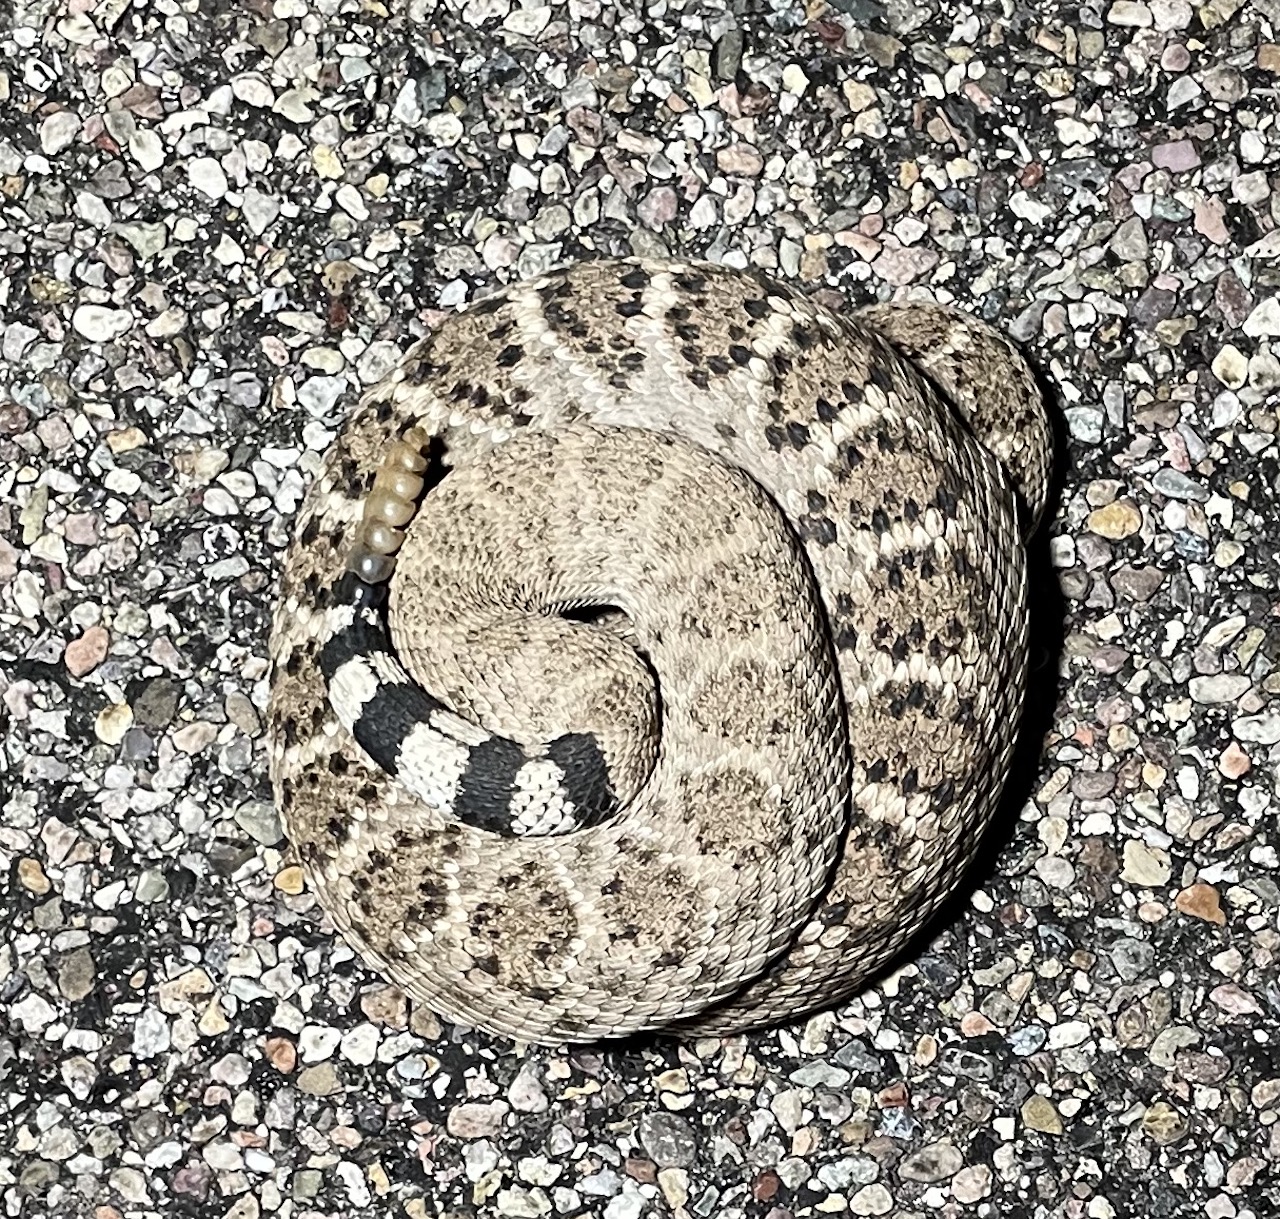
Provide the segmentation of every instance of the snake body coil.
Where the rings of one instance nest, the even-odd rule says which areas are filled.
[[[890,960],[956,886],[1003,788],[1020,712],[1027,650],[1023,539],[1045,506],[1050,453],[1048,424],[1031,374],[1010,344],[981,322],[935,305],[876,306],[840,318],[780,283],[707,265],[599,260],[504,289],[449,318],[369,394],[335,441],[304,504],[286,564],[272,636],[271,773],[284,825],[333,923],[372,964],[442,1015],[501,1034],[550,1045],[648,1030],[719,1034],[796,1017],[844,998]]]

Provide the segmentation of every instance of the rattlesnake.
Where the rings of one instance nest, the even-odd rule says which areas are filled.
[[[499,290],[448,318],[367,395],[333,444],[305,500],[286,561],[271,642],[270,768],[282,821],[324,910],[365,960],[445,1017],[528,1042],[587,1041],[650,1029],[718,1035],[797,1017],[848,996],[896,955],[957,885],[1004,785],[1021,707],[1027,653],[1024,542],[1045,507],[1051,447],[1042,401],[1023,359],[987,324],[935,304],[877,305],[841,317],[769,277],[704,264],[598,259]]]

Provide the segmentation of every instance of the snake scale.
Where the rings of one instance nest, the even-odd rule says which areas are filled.
[[[839,315],[771,278],[707,264],[597,259],[498,290],[449,317],[364,397],[333,443],[305,499],[285,564],[271,641],[270,768],[281,819],[322,907],[358,953],[417,1000],[455,1021],[531,1043],[583,1042],[657,1029],[678,1035],[720,1035],[791,1019],[846,998],[893,959],[957,885],[1003,789],[1021,711],[1027,655],[1025,542],[1046,505],[1051,430],[1033,376],[1015,348],[983,322],[935,304],[876,305]]]

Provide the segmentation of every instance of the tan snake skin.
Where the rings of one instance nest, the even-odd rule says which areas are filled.
[[[367,396],[340,433],[303,505],[285,567],[272,637],[271,772],[281,817],[319,899],[341,933],[376,968],[445,1017],[528,1042],[587,1041],[650,1029],[717,1035],[798,1017],[852,994],[894,957],[957,885],[1002,792],[1021,709],[1027,650],[1024,541],[1044,508],[1052,444],[1040,396],[1022,357],[985,323],[934,305],[879,306],[838,317],[792,289],[758,276],[707,265],[599,260],[504,289],[450,318]],[[393,679],[386,659],[365,657],[335,588],[368,531],[366,500],[389,521],[410,521],[391,541],[390,631],[399,660],[429,695],[430,724],[402,732],[393,776],[355,738],[377,739],[371,709]],[[552,739],[584,742],[607,767],[611,805],[597,823],[572,828],[587,799],[566,797],[572,769],[553,764]],[[520,827],[494,832],[454,815],[486,794]],[[415,512],[414,448],[391,447],[413,427],[428,457],[427,490]],[[505,796],[482,775],[483,755],[512,757]]]

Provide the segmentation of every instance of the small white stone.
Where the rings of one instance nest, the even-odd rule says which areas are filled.
[[[221,487],[213,487],[205,492],[202,501],[203,508],[214,516],[233,516],[239,511],[239,507],[233,497]]]
[[[380,1038],[377,1028],[369,1023],[363,1023],[345,1033],[341,1040],[341,1055],[355,1065],[364,1066],[370,1065],[375,1059]]]
[[[72,313],[72,327],[83,336],[93,342],[108,342],[126,333],[134,323],[133,313],[124,309],[113,309],[99,305],[81,305]]]
[[[295,89],[288,90],[277,98],[272,108],[276,112],[293,122],[300,123],[310,122],[315,118],[314,112],[309,103],[314,96],[311,90]]]
[[[243,1158],[239,1149],[229,1142],[223,1141],[209,1143],[203,1150],[203,1159],[213,1168],[218,1171],[236,1171],[243,1167]]]
[[[229,234],[223,233],[213,252],[214,259],[225,266],[245,262],[245,257],[244,251]]]
[[[132,1044],[133,1055],[138,1058],[149,1059],[168,1051],[171,1044],[171,1035],[169,1023],[163,1013],[155,1008],[148,1008],[140,1015],[135,1023]]]
[[[127,497],[135,495],[141,487],[141,479],[137,472],[123,467],[117,467],[106,472],[103,478],[103,485],[110,491]]]
[[[147,1189],[145,1175],[137,1169],[129,1167],[121,1167],[114,1170],[108,1179],[109,1185],[127,1201],[136,1204],[150,1203],[151,1199]]]
[[[1242,697],[1250,688],[1252,684],[1251,679],[1244,673],[1224,673],[1215,675],[1193,677],[1189,683],[1189,694],[1196,703],[1210,705],[1232,703]]]
[[[862,1187],[849,1200],[849,1209],[852,1214],[860,1216],[878,1216],[887,1214],[893,1207],[893,1198],[885,1186],[877,1182]]]
[[[188,165],[188,181],[192,187],[214,200],[220,200],[228,191],[228,181],[222,166],[216,159],[209,157],[198,157],[191,160]]]
[[[391,116],[394,121],[410,126],[416,126],[422,119],[422,112],[418,100],[416,83],[411,79],[404,81],[392,109]]]
[[[623,1192],[613,1198],[606,1204],[603,1214],[603,1219],[638,1219],[645,1213],[646,1207],[645,1199],[628,1181],[624,1186]],[[530,1194],[539,1202],[537,1214],[545,1213],[548,1207],[540,1204],[546,1200],[534,1189]]]
[[[549,22],[551,14],[551,6],[537,6],[530,8],[522,8],[509,12],[503,22],[503,28],[510,32],[532,38],[540,34]]]
[[[98,228],[103,229],[112,223],[113,217],[111,211],[100,197],[88,191],[77,191],[75,197],[75,212],[91,225]]]
[[[281,204],[278,198],[261,192],[250,186],[243,193],[242,211],[245,219],[246,225],[253,234],[260,237],[281,212]]]
[[[993,1177],[992,1169],[984,1164],[966,1166],[952,1179],[951,1190],[954,1199],[965,1204],[973,1204],[989,1194]]]
[[[324,1061],[331,1057],[342,1038],[342,1034],[340,1030],[308,1024],[302,1031],[299,1038],[299,1047],[301,1056],[304,1062],[313,1063]]]
[[[1240,389],[1246,384],[1248,376],[1248,360],[1241,351],[1232,344],[1228,343],[1220,350],[1211,363],[1211,370],[1216,378],[1229,389]]]
[[[231,89],[234,96],[241,101],[256,108],[271,108],[275,102],[274,92],[263,77],[255,73],[245,73],[232,78]]]
[[[1011,196],[1009,202],[1010,210],[1017,216],[1035,225],[1042,224],[1053,212],[1053,208],[1039,200],[1034,198],[1024,191],[1016,191]]]
[[[1193,101],[1200,96],[1202,91],[1198,82],[1193,77],[1183,76],[1176,79],[1170,87],[1167,94],[1166,105],[1167,109],[1174,110]]]
[[[57,30],[67,41],[79,46],[90,46],[99,35],[97,30],[93,23],[85,13],[74,13],[69,16],[63,18],[57,22]]]
[[[1069,861],[1059,856],[1046,856],[1037,861],[1035,870],[1040,879],[1052,888],[1060,890],[1065,890],[1071,887],[1075,880],[1075,870]]]
[[[20,1022],[25,1031],[29,1033],[39,1033],[57,1017],[57,1010],[38,993],[30,993],[23,999],[9,1008],[10,1016]]]
[[[1097,137],[1097,130],[1091,125],[1069,116],[1056,120],[1055,125],[1060,143],[1067,146],[1080,145],[1092,143]]]
[[[452,147],[460,141],[464,132],[462,121],[454,114],[447,112],[432,115],[425,125],[426,133],[434,143],[440,147]]]
[[[57,111],[46,117],[40,125],[39,136],[42,150],[47,155],[54,155],[70,145],[76,138],[81,130],[82,124],[80,117],[72,111]]]
[[[137,129],[130,138],[128,145],[130,154],[143,169],[149,172],[159,169],[165,162],[164,146],[158,134],[152,129]]]
[[[109,98],[118,97],[129,89],[134,82],[128,71],[119,64],[113,64],[104,70],[101,80],[102,91]]]
[[[1261,202],[1269,197],[1270,191],[1268,179],[1265,171],[1252,171],[1237,177],[1232,184],[1232,195],[1239,202],[1246,204],[1253,204]]]
[[[232,470],[218,475],[218,481],[239,500],[248,500],[257,492],[257,486],[252,474],[246,470]]]
[[[1052,1027],[1049,1031],[1048,1044],[1051,1049],[1059,1049],[1077,1046],[1088,1040],[1091,1035],[1090,1025],[1085,1021],[1075,1020],[1063,1022]]]
[[[1194,11],[1188,0],[1150,0],[1149,6],[1151,11],[1155,28],[1163,32],[1184,29],[1190,24]]]
[[[358,1165],[347,1161],[341,1161],[334,1170],[342,1181],[351,1204],[358,1208],[368,1207],[371,1197],[364,1175]]]
[[[1123,853],[1124,865],[1121,874],[1121,879],[1131,884],[1146,888],[1158,888],[1168,883],[1171,876],[1171,862],[1168,853],[1161,848],[1150,846],[1137,839],[1130,839],[1125,842]]]
[[[179,333],[186,328],[188,316],[184,310],[176,306],[170,306],[145,326],[145,331],[152,338],[167,338]]]
[[[1147,4],[1135,2],[1131,0],[1116,0],[1107,14],[1107,20],[1114,25],[1139,28],[1150,27],[1153,23],[1153,15]]]
[[[1250,129],[1242,132],[1240,138],[1241,157],[1244,162],[1252,164],[1263,162],[1269,155],[1268,146],[1261,134],[1255,130]]]
[[[358,189],[349,183],[339,187],[335,193],[335,200],[339,206],[356,220],[366,220],[369,214]]]
[[[1245,334],[1251,337],[1280,336],[1280,297],[1273,296],[1260,302],[1253,310],[1243,324],[1242,328]]]
[[[795,63],[790,63],[783,70],[781,79],[784,90],[788,93],[798,96],[802,95],[808,87],[810,82],[808,77],[800,66]]]
[[[94,730],[98,739],[109,745],[119,745],[133,722],[133,711],[127,703],[110,703],[100,711],[95,719]]]

